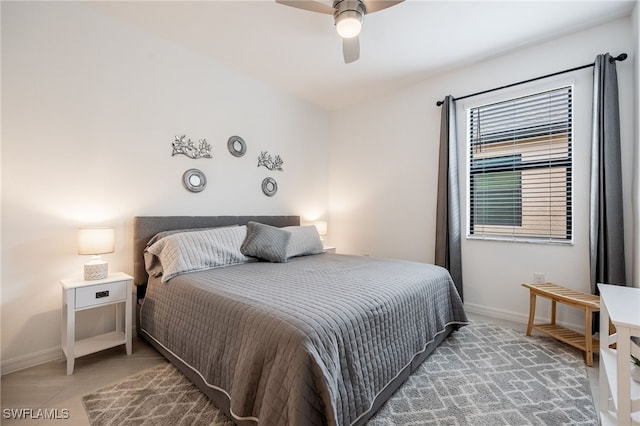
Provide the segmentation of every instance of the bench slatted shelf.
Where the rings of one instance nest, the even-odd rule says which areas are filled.
[[[592,337],[592,313],[600,311],[600,297],[570,289],[551,283],[532,284],[524,283],[522,285],[530,290],[530,309],[526,335],[530,336],[534,329],[579,349],[585,352],[585,362],[589,367],[593,366],[593,352],[598,350],[600,342]],[[584,310],[585,330],[584,334],[571,330],[556,323],[556,312],[557,302]],[[549,323],[541,324],[534,324],[537,295],[551,300],[551,319]]]

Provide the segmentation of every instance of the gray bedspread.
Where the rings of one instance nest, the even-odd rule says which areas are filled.
[[[467,323],[463,306],[447,271],[437,266],[420,263],[333,254],[321,254],[290,259],[287,263],[255,262],[181,275],[161,284],[158,278],[150,281],[141,315],[141,327],[144,334],[197,372],[209,387],[229,397],[231,414],[238,422],[255,421],[262,425],[350,425],[370,410],[377,395],[448,325]]]

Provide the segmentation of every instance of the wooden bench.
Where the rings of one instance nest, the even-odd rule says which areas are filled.
[[[530,289],[530,307],[529,318],[526,335],[530,336],[533,328],[552,337],[575,347],[585,352],[586,357],[585,362],[589,367],[593,366],[593,352],[598,351],[599,345],[598,340],[592,337],[592,313],[600,311],[600,300],[599,296],[588,294],[573,290],[551,283],[533,284],[523,283],[522,286]],[[585,333],[581,334],[556,324],[556,303],[564,304],[584,310]],[[551,300],[551,322],[544,324],[534,324],[537,295]]]

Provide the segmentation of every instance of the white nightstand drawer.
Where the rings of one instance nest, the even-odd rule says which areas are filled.
[[[75,308],[78,309],[105,304],[121,301],[125,301],[127,296],[127,281],[120,281],[90,286],[77,288],[76,289],[76,304]]]

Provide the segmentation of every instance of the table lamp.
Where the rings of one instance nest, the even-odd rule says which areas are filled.
[[[100,257],[101,254],[112,253],[114,250],[114,228],[80,228],[78,231],[78,255],[93,255],[90,262],[84,264],[84,280],[95,280],[107,278],[108,272],[108,263]]]

